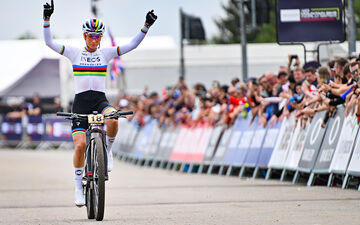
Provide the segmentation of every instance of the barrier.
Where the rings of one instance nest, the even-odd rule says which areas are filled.
[[[337,146],[338,140],[340,136],[344,119],[344,107],[340,106],[342,107],[337,107],[336,115],[328,121],[328,127],[325,133],[325,136],[322,142],[320,150],[313,169],[312,170],[308,183],[308,185],[312,185],[315,181],[315,174],[330,174],[330,165],[335,151]]]
[[[13,119],[7,118],[6,115],[3,115],[3,121],[2,119],[1,129],[3,137],[4,140],[8,142],[8,141],[15,142],[20,142],[22,139],[22,135],[23,131],[22,122],[21,118]]]
[[[257,126],[258,120],[256,117],[250,125],[251,126],[246,129],[241,137],[238,147],[238,149],[234,157],[234,159],[232,165],[236,167],[240,167],[243,166],[249,147],[252,141],[253,137],[255,133],[255,129],[258,125]]]
[[[140,131],[136,139],[133,151],[134,158],[137,159],[142,159],[142,157],[146,156],[145,148],[150,137],[151,132],[154,125],[154,123],[150,123],[147,123]]]
[[[346,173],[346,170],[350,160],[351,155],[353,151],[357,134],[359,129],[358,120],[355,115],[350,115],[345,117],[342,128],[341,134],[339,138],[335,153],[334,154],[333,159],[330,166],[330,176],[328,180],[328,186],[332,186],[334,176],[338,174],[342,175]],[[346,176],[342,184],[346,184],[347,180]]]
[[[282,123],[278,122],[273,126],[269,124],[268,125],[267,133],[264,139],[263,145],[262,145],[260,154],[257,161],[256,166],[253,177],[256,178],[258,169],[263,169],[268,168],[269,161],[276,144],[280,131],[281,124]]]
[[[42,116],[30,116],[28,117],[27,132],[28,139],[31,143],[33,141],[40,142],[44,133],[44,125],[42,120]]]
[[[310,128],[310,123],[308,120],[304,126],[302,126],[300,119],[296,124],[296,126],[291,139],[290,144],[288,147],[287,152],[287,157],[286,157],[283,170],[281,174],[280,180],[283,181],[290,177],[291,181],[293,179],[292,175],[294,175],[297,168],[302,155],[306,139],[307,134]]]
[[[270,179],[273,172],[278,170],[282,170],[284,166],[286,160],[287,154],[289,150],[289,146],[292,140],[293,136],[293,132],[295,124],[295,118],[294,114],[291,114],[289,118],[285,118],[282,123],[281,125],[276,143],[268,164],[268,168],[269,168],[267,172],[266,179]]]
[[[360,137],[359,133],[358,133],[355,140],[355,146],[352,152],[351,158],[347,169],[345,178],[344,179],[342,187],[343,189],[347,187],[348,185],[349,180],[352,176],[356,177],[360,177]],[[360,191],[360,186],[358,186],[358,190]]]
[[[323,121],[324,116],[326,112],[324,110],[323,112],[317,113],[314,117],[311,123],[309,128],[309,132],[307,133],[303,152],[300,159],[298,167],[294,176],[293,183],[296,183],[300,177],[301,173],[306,173],[310,174],[312,169],[313,169],[323,140],[325,134],[326,128],[331,121],[330,118],[327,123],[325,128],[322,128],[321,125]]]
[[[203,162],[206,163],[210,163],[214,156],[217,147],[220,142],[222,134],[224,129],[226,129],[226,126],[217,126],[213,128],[213,132],[211,134],[210,138],[205,154]]]
[[[238,116],[233,126],[232,127],[230,136],[229,140],[222,162],[223,165],[233,165],[236,154],[239,150],[239,146],[241,138],[244,133],[248,128],[249,130],[250,120],[250,116],[249,116],[245,119],[244,119],[240,116]]]
[[[70,142],[72,141],[71,134],[71,123],[67,120],[60,118],[51,118],[45,117],[43,120],[45,131],[43,136],[43,140],[45,141],[60,142]]]

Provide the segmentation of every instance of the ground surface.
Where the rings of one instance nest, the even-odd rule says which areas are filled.
[[[284,182],[246,179],[211,175],[191,175],[165,170],[140,167],[122,162],[116,161],[109,180],[106,184],[106,208],[104,221],[100,222],[86,219],[86,208],[75,208],[73,201],[74,196],[73,183],[72,151],[38,151],[0,150],[0,224],[133,224],[137,225],[150,224],[256,224],[360,224],[360,192],[353,190],[342,190],[338,188],[314,187],[309,188]]]

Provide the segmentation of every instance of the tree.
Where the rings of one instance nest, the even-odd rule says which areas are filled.
[[[20,40],[32,39],[36,39],[37,37],[29,31],[26,31],[26,32],[20,35],[17,39]]]
[[[256,29],[250,29],[251,19],[251,4],[249,0],[245,5],[246,18],[247,30],[247,41],[250,43],[257,43],[276,42],[276,29],[275,4],[275,0],[257,0],[256,2],[257,20],[258,24]],[[222,7],[226,14],[226,18],[221,18],[214,21],[219,30],[219,35],[212,38],[212,43],[223,44],[238,43],[241,41],[240,36],[240,27],[239,14],[240,10],[239,7],[239,3],[235,0],[229,0],[229,4],[227,5],[222,4]]]

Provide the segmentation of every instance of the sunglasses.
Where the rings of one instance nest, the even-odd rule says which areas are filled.
[[[357,73],[358,73],[359,70],[357,69],[353,70],[355,71],[351,71],[351,74],[354,75]]]
[[[102,36],[103,35],[93,34],[87,34],[87,38],[92,39],[99,40]]]

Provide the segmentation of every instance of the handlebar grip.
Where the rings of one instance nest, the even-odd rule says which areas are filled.
[[[57,112],[56,115],[58,116],[62,116],[67,117],[65,116],[69,117],[72,116],[72,113],[62,112]]]
[[[119,112],[119,114],[120,116],[131,115],[135,112],[131,111],[127,111],[125,112]]]

